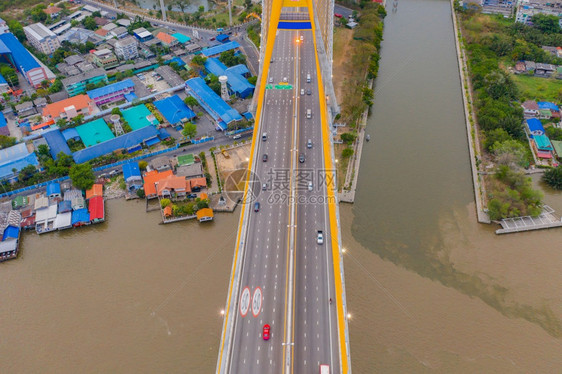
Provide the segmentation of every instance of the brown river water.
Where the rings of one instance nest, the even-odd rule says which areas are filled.
[[[493,227],[476,223],[449,3],[444,0],[400,1],[397,13],[389,12],[386,22],[380,73],[376,88],[375,106],[367,128],[372,140],[365,145],[355,205],[341,206],[343,243],[348,251],[345,258],[346,285],[349,306],[352,362],[354,373],[560,373],[562,369],[562,229],[496,237]],[[19,259],[0,264],[0,352],[0,373],[214,373],[222,321],[220,311],[224,306],[239,214],[218,214],[213,223],[182,222],[161,226],[158,212],[144,213],[144,203],[113,200],[107,202],[107,221],[99,225],[43,235],[25,233]],[[545,189],[545,201],[562,214],[562,194]]]

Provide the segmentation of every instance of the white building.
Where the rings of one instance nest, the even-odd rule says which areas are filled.
[[[44,25],[40,23],[36,23],[28,26],[22,27],[28,40],[37,50],[45,54],[50,55],[54,53],[60,46],[60,42],[57,38],[57,35],[50,30]]]
[[[114,48],[116,55],[123,60],[130,60],[134,59],[138,57],[138,46],[137,48],[138,43],[136,38],[132,36],[128,36],[124,38],[117,41]]]

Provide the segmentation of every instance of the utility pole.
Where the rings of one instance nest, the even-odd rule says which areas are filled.
[[[160,2],[162,17],[163,21],[167,21],[165,5],[164,4],[164,0],[160,0]]]
[[[231,28],[233,23],[232,20],[232,0],[228,0],[229,17],[229,25]]]

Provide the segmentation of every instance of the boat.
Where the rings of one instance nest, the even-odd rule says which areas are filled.
[[[366,137],[366,141],[370,141],[370,134],[367,134]]]

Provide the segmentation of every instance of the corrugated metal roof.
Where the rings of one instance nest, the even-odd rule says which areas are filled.
[[[71,155],[72,153],[67,143],[60,130],[58,129],[43,133],[43,137],[47,140],[51,156],[56,160],[59,153],[62,152],[67,155]]]
[[[184,103],[178,95],[174,95],[162,100],[155,101],[154,104],[156,107],[170,124],[174,125],[179,123],[183,120],[189,120],[196,117],[195,113]]]
[[[186,86],[194,92],[194,96],[202,107],[204,107],[211,116],[218,122],[223,121],[227,124],[233,121],[241,120],[242,116],[234,109],[232,108],[212,90],[207,85],[202,78],[196,77],[186,81]]]
[[[10,52],[19,71],[22,72],[22,70],[28,72],[33,69],[40,68],[39,64],[27,50],[17,39],[13,34],[9,33],[0,34],[0,40],[4,44],[0,47],[0,53],[6,53],[1,51],[6,49]]]
[[[235,41],[232,41],[212,47],[206,49],[202,51],[202,54],[207,57],[212,56],[214,56],[226,51],[232,50],[240,47],[239,43]]]
[[[132,80],[127,79],[122,81],[118,82],[102,87],[93,90],[87,91],[87,95],[91,98],[94,99],[120,91],[127,88],[134,88],[134,84]]]
[[[83,209],[78,209],[72,212],[72,219],[71,221],[72,225],[82,224],[86,224],[90,222],[90,214],[86,208],[81,208]]]

